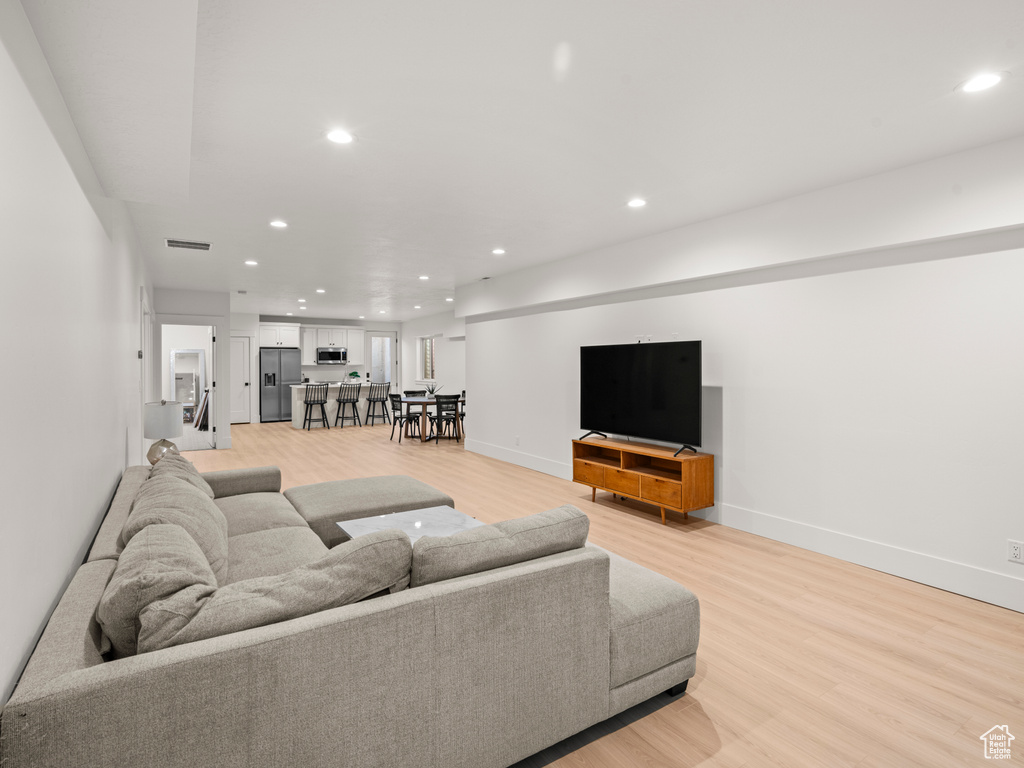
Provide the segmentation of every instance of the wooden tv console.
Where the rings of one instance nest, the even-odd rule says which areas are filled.
[[[706,508],[714,504],[714,457],[710,454],[685,452],[674,457],[672,448],[609,439],[591,438],[573,441],[573,481],[592,487],[592,500],[596,500],[596,491],[600,489],[656,505],[660,508],[663,525],[666,524],[665,510],[669,509],[686,514],[690,511]]]

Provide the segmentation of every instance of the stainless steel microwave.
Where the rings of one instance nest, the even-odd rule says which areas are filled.
[[[318,347],[316,351],[316,361],[317,365],[334,365],[347,364],[347,348],[343,347]]]

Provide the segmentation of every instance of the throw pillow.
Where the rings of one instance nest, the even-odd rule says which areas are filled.
[[[140,622],[139,615],[145,607],[156,600],[195,589],[197,585],[204,589],[216,588],[216,579],[203,553],[190,535],[177,525],[159,524],[148,526],[132,538],[119,557],[116,568],[101,598],[96,611],[96,618],[118,658],[136,654]]]
[[[412,549],[408,536],[399,530],[388,530],[362,536],[337,546],[318,561],[279,575],[253,578],[218,588],[213,585],[185,589],[152,602],[141,611],[138,644],[140,653],[174,646],[292,619],[356,602],[387,589],[396,591],[408,583]]]
[[[202,491],[212,500],[215,496],[214,491],[190,461],[176,452],[165,454],[152,468],[150,472],[150,479],[169,476],[176,477],[185,481]]]
[[[181,526],[199,545],[220,582],[227,580],[228,563],[227,521],[223,513],[209,497],[194,486],[172,475],[150,479],[143,483],[136,495],[132,510],[122,530],[122,540],[127,545],[136,534],[148,525],[157,524],[172,524]]]
[[[564,506],[519,519],[510,520],[471,529],[446,537],[424,536],[417,540],[413,548],[411,583],[413,587],[505,566],[584,546],[589,530],[589,519],[582,511],[571,505]]]

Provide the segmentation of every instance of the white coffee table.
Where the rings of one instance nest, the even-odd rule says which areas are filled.
[[[338,527],[351,538],[383,530],[398,529],[404,531],[414,543],[421,536],[447,536],[485,524],[448,506],[436,506],[421,509],[337,522]]]

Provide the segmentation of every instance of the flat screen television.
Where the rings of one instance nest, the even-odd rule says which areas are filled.
[[[580,427],[588,432],[609,433],[691,446],[701,445],[702,376],[701,340],[658,343],[639,343],[580,347],[581,394],[580,399]]]

